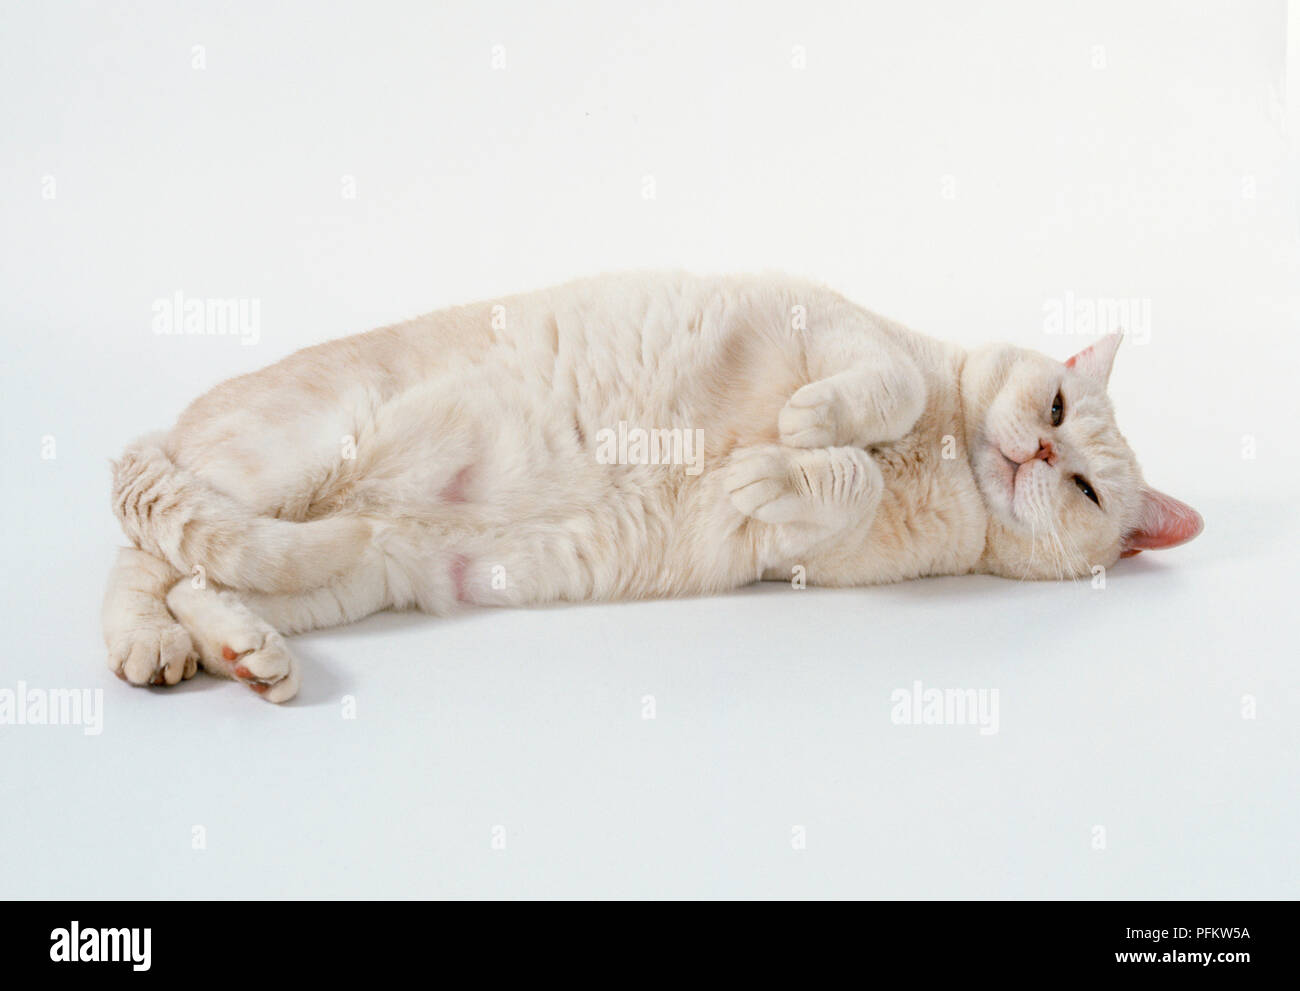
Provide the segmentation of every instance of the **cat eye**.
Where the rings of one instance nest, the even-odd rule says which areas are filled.
[[[1064,412],[1064,404],[1063,397],[1059,389],[1051,406],[1050,417],[1052,426],[1059,426],[1063,420]]]
[[[1100,503],[1098,497],[1090,485],[1087,480],[1076,474],[1073,478],[1076,485],[1084,495],[1096,504],[1100,509]]]

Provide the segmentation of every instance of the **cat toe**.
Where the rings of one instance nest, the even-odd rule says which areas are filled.
[[[817,382],[803,387],[785,404],[778,417],[778,425],[781,443],[787,446],[804,448],[833,446],[836,433],[835,395],[821,383]]]
[[[779,446],[743,448],[734,454],[725,479],[725,483],[732,506],[743,515],[771,522],[778,522],[764,517],[773,515],[764,509],[788,497],[792,491],[789,479],[789,456]]]
[[[197,659],[190,636],[178,623],[151,623],[130,631],[109,648],[109,669],[121,679],[135,685],[171,686],[178,683],[197,669]]]
[[[269,633],[260,646],[237,655],[239,662],[233,669],[233,675],[255,692],[272,702],[284,702],[296,695],[298,686],[296,663],[280,633]]]

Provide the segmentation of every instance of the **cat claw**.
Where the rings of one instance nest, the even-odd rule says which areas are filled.
[[[196,674],[198,658],[189,635],[175,620],[142,623],[114,641],[109,648],[109,669],[120,679],[135,685],[172,686]]]

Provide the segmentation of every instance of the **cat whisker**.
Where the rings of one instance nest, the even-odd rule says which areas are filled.
[[[1087,564],[1086,555],[1082,552],[1074,538],[1066,531],[1062,531],[1063,538],[1069,542],[1073,550],[1074,555],[1083,566],[1083,568],[1071,569],[1070,574],[1071,580],[1076,583],[1079,581],[1079,572],[1087,569]]]
[[[1030,555],[1020,578],[1022,584],[1027,578],[1032,567],[1037,540],[1036,535],[1036,514],[1031,514],[1030,520],[1031,528]]]

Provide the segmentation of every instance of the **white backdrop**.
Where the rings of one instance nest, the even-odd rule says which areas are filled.
[[[1294,897],[1300,704],[1295,645],[1297,359],[1300,355],[1299,9],[1277,2],[936,3],[284,3],[6,3],[0,49],[0,320],[3,326],[3,689],[102,688],[104,728],[0,725],[0,893],[22,897],[481,896]],[[297,640],[306,667],[300,700],[276,709],[236,686],[202,677],[175,690],[129,690],[106,672],[98,631],[99,594],[119,534],[109,511],[107,461],[138,433],[163,427],[200,391],[306,345],[450,304],[607,270],[659,266],[708,271],[783,269],[816,278],[921,331],[971,344],[999,337],[1064,356],[1092,338],[1053,332],[1052,317],[1122,301],[1130,335],[1111,383],[1123,426],[1153,482],[1201,509],[1208,529],[1189,547],[1119,565],[1102,588],[967,578],[834,593],[769,586],[721,599],[474,614],[454,621],[391,615]],[[890,693],[914,685],[998,690],[999,730],[894,724]],[[234,337],[154,334],[155,304],[180,294],[257,306],[256,344]]]

